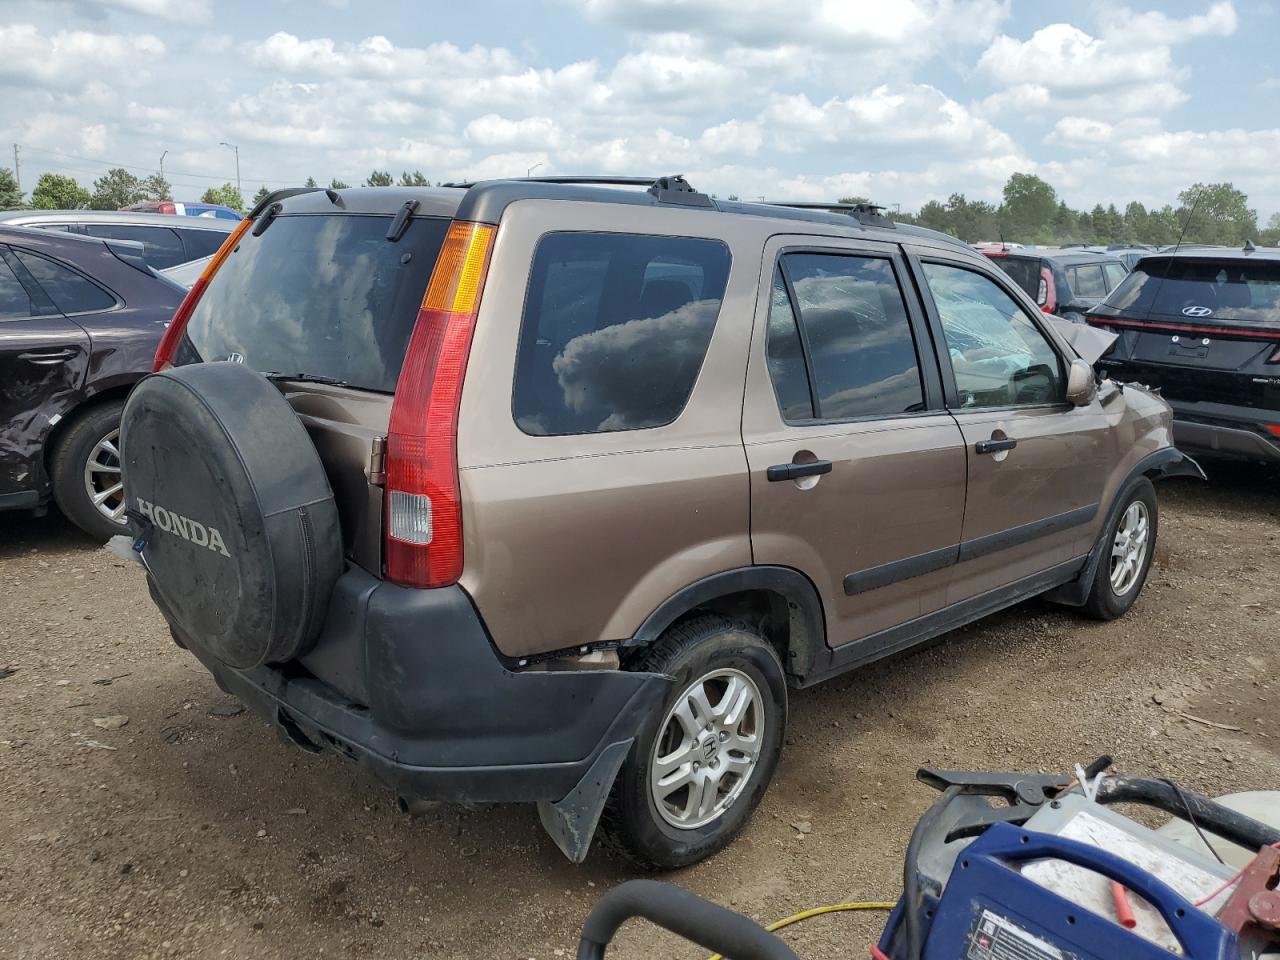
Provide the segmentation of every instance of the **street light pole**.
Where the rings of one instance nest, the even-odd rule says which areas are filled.
[[[239,158],[238,146],[227,142],[220,142],[221,145],[234,151],[235,156],[237,192],[240,193],[243,201],[243,195],[241,185]]]
[[[531,177],[533,170],[534,170],[543,165],[542,162],[539,162],[527,168],[526,174],[526,178]]]
[[[164,181],[164,170],[163,166],[165,157],[169,151],[166,150],[162,152],[159,161],[159,173],[161,181]],[[171,199],[167,197],[162,197],[158,199],[164,200]]]

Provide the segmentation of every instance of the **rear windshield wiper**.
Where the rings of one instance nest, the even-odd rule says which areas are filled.
[[[261,375],[271,381],[291,381],[340,386],[350,386],[349,382],[341,379],[311,374],[301,373],[265,372]]]

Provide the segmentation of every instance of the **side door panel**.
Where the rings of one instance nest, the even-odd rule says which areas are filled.
[[[964,505],[965,457],[961,434],[942,405],[937,368],[905,266],[894,246],[823,238],[820,250],[809,247],[814,238],[775,237],[767,244],[749,362],[742,434],[750,473],[752,550],[755,563],[785,565],[802,571],[815,583],[823,603],[830,646],[854,643],[940,608],[945,602],[945,589],[958,549]],[[879,261],[889,266],[903,295],[907,331],[914,339],[924,396],[917,410],[842,420],[803,420],[790,401],[807,402],[801,391],[773,385],[781,380],[776,353],[770,373],[770,318],[782,272],[775,274],[779,260],[806,252]],[[771,479],[782,467],[829,460],[829,472],[791,479]],[[809,331],[804,302],[800,303],[801,328]],[[785,420],[779,404],[791,412]]]
[[[920,252],[910,262],[920,284],[939,357],[948,405],[963,435],[968,463],[968,486],[959,559],[947,591],[948,605],[972,598],[1065,563],[1086,553],[1101,520],[1103,488],[1116,450],[1113,424],[1096,399],[1085,407],[1074,407],[1059,397],[1068,360],[1065,348],[1045,333],[1039,313],[1028,306],[1028,298],[996,272],[933,250]],[[946,274],[986,279],[1006,296],[1011,313],[1059,369],[1049,372],[1041,357],[1020,373],[996,372],[1001,359],[982,347],[977,332],[972,343],[965,340],[965,325],[975,331],[995,318],[977,312],[968,317],[958,295],[930,289],[930,271],[935,281],[942,284]],[[1002,402],[996,398],[997,387],[1020,393]],[[986,394],[980,388],[988,371],[992,390]],[[976,297],[970,302],[974,311],[985,309]],[[939,303],[949,316],[945,323],[939,312]]]
[[[56,311],[53,304],[7,248],[0,246],[0,280],[17,281],[28,295],[32,316],[0,318],[0,496],[37,500],[44,484],[44,445],[50,430],[64,411],[74,405],[83,390],[89,354],[89,338],[82,328]]]

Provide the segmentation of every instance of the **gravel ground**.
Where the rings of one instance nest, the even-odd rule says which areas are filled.
[[[172,644],[138,574],[54,517],[43,520],[0,514],[0,667],[10,670],[0,689],[0,958],[238,957],[571,958],[582,918],[599,895],[631,874],[597,851],[582,868],[564,862],[526,807],[438,808],[411,819],[397,812],[393,797],[335,760],[294,751],[220,693],[198,662]],[[1036,600],[959,631],[928,650],[793,695],[789,736],[778,778],[751,824],[727,851],[670,879],[764,921],[825,902],[897,897],[904,843],[933,794],[912,780],[917,765],[1059,771],[1108,751],[1126,771],[1169,776],[1207,794],[1280,786],[1279,599],[1280,477],[1248,468],[1218,468],[1209,486],[1182,479],[1161,486],[1162,517],[1156,565],[1139,605],[1121,622],[1096,624]],[[793,927],[788,937],[804,958],[863,957],[884,916],[838,914]],[[699,958],[700,952],[636,923],[625,928],[611,958]],[[1237,732],[1186,719],[1183,714],[1241,729]]]

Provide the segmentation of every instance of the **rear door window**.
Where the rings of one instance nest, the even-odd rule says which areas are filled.
[[[388,241],[389,215],[280,215],[258,238],[247,232],[215,276],[193,313],[176,358],[178,363],[226,360],[234,353],[259,372],[319,377],[374,391],[393,394],[422,298],[450,221],[444,218],[413,217],[400,241]]]
[[[795,253],[782,258],[780,272],[787,302],[784,308],[775,289],[775,303],[770,316],[768,349],[770,366],[784,419],[845,420],[899,415],[924,409],[923,387],[915,345],[901,291],[889,258],[850,255]],[[798,314],[802,349],[812,383],[812,402],[799,395],[787,312]]]
[[[1108,292],[1113,289],[1121,283],[1127,275],[1128,271],[1122,264],[1110,263],[1103,265],[1103,268]]]
[[[614,233],[567,233],[549,233],[538,242],[531,271],[518,350],[513,395],[513,415],[522,432],[537,436],[585,434],[661,426],[675,420],[687,403],[708,348],[729,277],[730,254],[726,245],[717,240]]]
[[[148,265],[158,270],[179,264],[188,259],[182,243],[175,231],[167,227],[119,224],[86,223],[83,230],[87,235],[101,238],[136,241],[143,244],[143,255]]]
[[[23,267],[28,271],[60,312],[67,315],[98,312],[111,309],[117,305],[117,299],[101,287],[64,265],[32,252],[14,249],[14,253]]]

